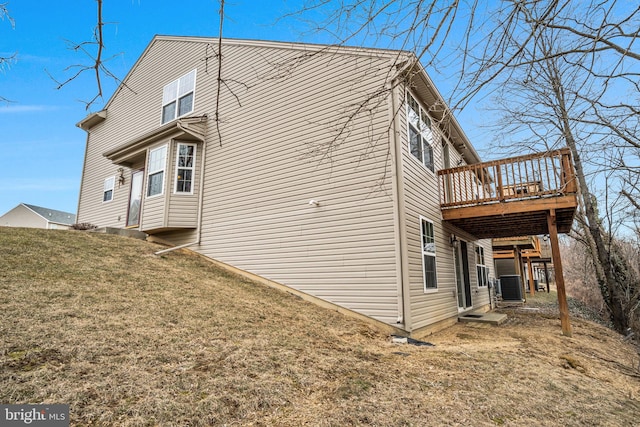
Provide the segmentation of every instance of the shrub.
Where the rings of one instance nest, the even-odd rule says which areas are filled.
[[[80,231],[90,230],[98,228],[96,225],[86,222],[82,223],[76,223],[71,226],[73,230],[82,230]]]

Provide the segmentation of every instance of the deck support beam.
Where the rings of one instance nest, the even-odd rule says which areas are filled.
[[[562,332],[563,336],[572,337],[572,331],[570,323],[568,306],[564,284],[564,280],[557,232],[555,210],[551,209],[547,214],[547,220],[549,235],[552,251],[552,255],[555,272],[556,285]]]

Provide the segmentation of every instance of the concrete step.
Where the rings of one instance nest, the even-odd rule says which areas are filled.
[[[507,320],[507,315],[503,313],[487,312],[472,312],[470,313],[466,313],[462,315],[458,318],[460,322],[475,323],[483,323],[495,325],[499,325]]]
[[[147,240],[147,234],[138,230],[128,229],[124,229],[112,227],[101,227],[94,229],[88,231],[92,232],[97,233],[118,235],[120,236],[134,238],[142,240]]]

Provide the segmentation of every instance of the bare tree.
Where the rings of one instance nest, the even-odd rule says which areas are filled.
[[[311,24],[311,29],[329,35],[338,44],[364,44],[412,51],[427,69],[436,72],[444,65],[449,74],[459,75],[449,102],[454,110],[464,108],[472,100],[494,93],[497,107],[504,113],[499,124],[509,134],[505,142],[514,148],[518,137],[517,149],[544,150],[566,145],[571,148],[580,184],[584,231],[583,239],[593,256],[600,288],[618,330],[625,331],[638,306],[634,302],[640,282],[620,252],[613,223],[621,218],[606,203],[604,217],[598,210],[599,187],[605,173],[608,184],[604,190],[617,192],[614,198],[627,201],[627,210],[638,212],[639,135],[640,43],[640,9],[637,5],[615,0],[509,0],[485,4],[481,2],[402,0],[347,0],[339,2],[309,0],[300,12],[302,17],[311,12],[326,17]]]
[[[97,9],[96,24],[92,40],[79,42],[67,41],[68,49],[81,53],[88,59],[88,63],[81,63],[68,66],[64,71],[71,71],[73,75],[63,80],[58,80],[49,73],[48,74],[58,85],[56,89],[61,89],[77,79],[82,75],[88,73],[93,74],[96,87],[94,95],[90,100],[84,101],[87,111],[99,100],[103,98],[103,81],[104,77],[112,79],[119,84],[123,84],[122,80],[109,69],[106,64],[109,60],[120,55],[115,55],[109,58],[104,59],[104,51],[105,47],[103,30],[105,23],[103,20],[103,0],[96,0]]]
[[[506,69],[508,73],[495,79],[502,84],[496,94],[507,130],[513,132],[526,131],[525,145],[542,147],[547,149],[557,145],[566,145],[571,149],[580,186],[585,241],[597,264],[596,271],[603,298],[611,313],[613,323],[620,332],[625,332],[637,315],[637,301],[640,296],[640,281],[621,254],[620,248],[613,232],[613,212],[607,203],[604,217],[599,211],[594,183],[615,178],[617,171],[610,159],[623,158],[630,149],[636,149],[637,139],[629,130],[637,127],[638,118],[635,109],[613,99],[612,91],[618,92],[617,100],[621,100],[620,89],[629,85],[637,87],[639,56],[631,51],[629,55],[612,41],[608,42],[565,28],[576,19],[591,30],[589,16],[595,16],[604,3],[592,4],[594,9],[585,11],[566,2],[562,5],[552,2],[537,10],[541,3],[531,3],[531,8],[515,8],[512,15],[530,31],[522,31],[525,41],[516,35],[511,42],[498,44],[495,49],[503,54],[481,58],[487,69]],[[595,180],[587,181],[590,166],[609,166]],[[620,23],[611,39],[625,38],[629,35],[623,31],[624,25]],[[507,65],[503,59],[507,51],[517,53]],[[600,26],[611,27],[612,22],[600,22]],[[479,72],[474,79],[483,80]]]
[[[0,3],[0,20],[4,21],[4,19],[8,21],[12,29],[15,28],[15,22],[9,13],[8,6],[7,8],[8,3]],[[14,53],[7,56],[0,56],[0,72],[6,71],[9,66],[16,60],[16,54]],[[9,102],[9,100],[0,95],[0,102]]]
[[[577,236],[573,239],[563,239],[564,243],[562,247],[564,261],[566,261],[564,271],[567,288],[567,292],[574,298],[578,300],[591,309],[596,313],[604,320],[609,318],[609,312],[598,286],[594,260],[586,245],[582,241],[583,236]]]

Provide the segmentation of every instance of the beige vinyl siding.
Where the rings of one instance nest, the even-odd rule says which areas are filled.
[[[97,226],[125,227],[128,204],[129,186],[131,182],[127,180],[123,186],[116,180],[112,200],[108,202],[103,202],[104,180],[109,177],[118,176],[118,166],[103,160],[102,155],[92,148],[88,148],[87,161],[84,165],[87,169],[81,187],[78,215],[78,223],[88,222]],[[125,170],[125,176],[129,175],[129,171]]]
[[[172,145],[169,140],[164,140],[149,147],[146,154],[147,160],[144,178],[142,205],[143,203],[143,209],[141,219],[140,229],[146,232],[166,227],[166,221],[168,204],[170,181],[170,169],[171,149]],[[166,146],[166,150],[165,166],[163,176],[163,187],[162,194],[147,196],[149,185],[149,166],[148,162],[149,154],[152,150]]]
[[[349,129],[349,139],[340,142],[323,162],[322,152],[313,155],[314,147],[331,141],[342,123],[340,119],[348,107],[362,101],[362,96],[382,84],[381,79],[363,59],[337,55],[318,55],[303,62],[282,79],[268,79],[273,73],[273,62],[300,55],[301,51],[270,52],[264,49],[240,46],[228,48],[226,72],[251,86],[247,92],[240,91],[242,108],[229,92],[223,90],[221,131],[223,136],[222,145],[209,144],[204,199],[202,252],[212,257],[394,325],[398,316],[394,243],[394,228],[390,178],[378,187],[380,178],[391,175],[385,162],[388,145],[386,103],[371,116],[358,117]],[[357,162],[359,156],[369,148],[369,133],[383,137],[368,156]],[[320,206],[308,205],[310,199],[319,200]],[[246,68],[247,61],[253,61],[254,69]],[[272,63],[255,60],[267,57]]]
[[[455,234],[458,238],[467,242],[467,258],[469,262],[469,273],[473,308],[479,308],[489,303],[488,290],[477,287],[477,271],[475,261],[475,245],[481,243],[485,249],[485,258],[489,263],[492,257],[490,240],[477,242],[475,237],[450,226],[441,219],[439,182],[436,174],[427,169],[422,163],[411,154],[409,147],[405,107],[400,110],[399,119],[400,139],[402,146],[403,183],[405,195],[404,206],[407,219],[406,230],[409,275],[411,324],[413,330],[421,328],[458,315],[458,308],[454,256],[454,251],[450,243],[450,234]],[[425,292],[424,286],[420,222],[421,216],[433,222],[436,245],[436,271],[438,283],[437,291],[429,290]],[[433,119],[434,140],[433,151],[435,171],[444,168],[443,143],[449,146],[450,165],[454,168],[463,157],[436,127]],[[397,98],[404,99],[404,95],[401,90]],[[429,108],[414,94],[423,107]]]
[[[183,230],[171,230],[157,233],[153,234],[152,238],[156,238],[160,240],[159,241],[168,243],[172,245],[177,246],[184,245],[197,242],[198,235],[197,230],[193,229],[185,229]],[[193,250],[197,250],[197,245],[193,245],[187,249]]]
[[[159,229],[165,228],[165,210],[166,202],[165,195],[148,198],[143,195],[143,210],[140,223],[140,230],[147,232]]]
[[[177,148],[181,141],[177,140],[170,146],[170,151],[167,164],[168,182],[167,190],[168,202],[166,224],[169,228],[197,228],[197,219],[199,195],[199,185],[202,145],[189,142],[182,142],[186,144],[191,144],[196,147],[195,162],[192,178],[192,194],[184,194],[176,193],[176,174],[177,166],[176,162]]]
[[[78,211],[78,222],[89,222],[99,226],[125,227],[128,206],[129,182],[119,188],[117,183],[113,201],[108,204],[95,203],[102,200],[102,186],[106,177],[115,175],[119,166],[113,164],[102,155],[105,152],[157,128],[161,125],[162,92],[164,85],[198,67],[195,98],[195,114],[203,97],[199,92],[199,83],[206,78],[204,62],[199,60],[203,55],[205,44],[174,41],[166,41],[161,43],[155,43],[152,49],[147,49],[127,78],[126,87],[122,86],[110,100],[107,107],[107,120],[91,128],[88,139]],[[175,59],[182,56],[194,58],[189,61],[180,61]],[[146,200],[143,195],[143,210]],[[157,219],[153,218],[152,223],[157,223]]]
[[[409,147],[405,105],[398,116],[403,157],[402,161],[405,196],[404,205],[407,220],[405,229],[408,256],[410,299],[410,310],[412,329],[417,329],[458,315],[457,307],[453,251],[449,242],[450,232],[446,224],[441,220],[439,187],[436,174],[428,169],[410,153]],[[436,247],[436,262],[437,290],[425,292],[424,286],[421,244],[420,215],[433,222]],[[443,168],[442,135],[435,125],[435,120],[431,120],[434,133],[433,154],[436,171]],[[415,94],[414,96],[423,107],[429,108]],[[451,150],[451,162],[455,159],[455,150]],[[405,99],[401,89],[398,98]]]
[[[394,325],[399,315],[393,210],[393,187],[388,135],[388,103],[367,107],[345,129],[344,133],[329,150],[318,150],[319,145],[330,143],[346,123],[346,118],[366,95],[381,88],[391,64],[389,58],[375,58],[354,54],[318,53],[309,56],[309,51],[268,43],[255,47],[243,42],[227,41],[223,47],[223,78],[229,81],[220,91],[220,140],[214,123],[217,61],[203,61],[210,39],[156,40],[139,61],[126,82],[136,93],[121,89],[108,104],[108,119],[92,130],[86,164],[92,169],[85,175],[95,175],[112,167],[101,153],[159,127],[163,85],[198,67],[193,115],[209,114],[206,129],[206,160],[199,147],[197,162],[206,161],[201,245],[192,247],[208,256]],[[105,213],[83,196],[103,176],[88,176],[83,184],[80,217],[102,225],[112,225],[117,206]],[[160,224],[161,200],[143,198],[143,228]],[[191,221],[173,213],[183,211],[196,213],[173,196],[165,209],[171,221]],[[181,231],[177,233],[160,233],[159,237],[176,242],[188,243],[197,234]],[[199,183],[200,165],[195,170],[195,183]],[[320,206],[308,205],[310,199],[319,200]],[[175,154],[172,148],[169,154],[172,160]],[[168,186],[173,185],[173,171]]]

